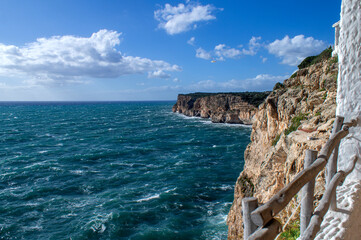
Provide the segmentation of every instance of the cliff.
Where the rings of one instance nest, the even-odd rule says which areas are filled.
[[[185,115],[206,118],[210,118],[212,122],[223,123],[231,123],[252,124],[252,119],[257,111],[257,107],[263,102],[270,92],[246,92],[242,93],[201,93],[183,94],[179,94],[176,104],[173,107],[173,112],[177,112]]]
[[[301,69],[289,79],[285,80],[283,84],[278,83],[272,92],[260,106],[253,119],[251,142],[244,153],[245,163],[244,168],[236,182],[233,203],[228,216],[227,223],[229,228],[228,233],[228,239],[242,239],[243,233],[241,207],[242,198],[252,196],[257,197],[260,203],[266,202],[277,192],[281,189],[299,172],[303,169],[304,153],[306,149],[320,150],[329,137],[335,116],[336,104],[337,74],[338,68],[337,59],[331,58]],[[296,197],[283,212],[278,215],[280,221],[284,223],[300,199]],[[318,176],[316,183],[316,199],[321,197],[323,190],[324,172]]]

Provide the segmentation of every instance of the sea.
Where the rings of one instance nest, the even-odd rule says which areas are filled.
[[[208,119],[186,117],[171,111],[174,102],[0,102],[0,239],[140,239],[227,239],[226,217],[233,201],[234,185],[244,165],[243,153],[249,141],[251,130],[250,126],[211,123]]]

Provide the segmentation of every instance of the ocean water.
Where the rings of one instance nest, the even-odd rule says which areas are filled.
[[[249,141],[250,127],[236,125],[212,124],[207,119],[189,118],[171,112],[172,102],[110,102],[108,103],[0,103],[0,239],[226,239],[227,234],[226,217],[233,200],[233,186],[243,166],[243,153]]]

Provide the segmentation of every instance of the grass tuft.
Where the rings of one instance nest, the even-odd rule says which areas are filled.
[[[291,224],[287,226],[286,230],[282,233],[278,239],[279,240],[296,240],[300,235],[300,222],[301,221],[297,220],[291,223]]]
[[[278,142],[280,138],[280,137],[279,133],[274,139],[272,142],[272,146],[275,146]]]
[[[285,130],[285,135],[289,135],[291,132],[296,131],[299,126],[301,125],[301,121],[305,119],[306,119],[306,115],[301,113],[300,114],[296,116],[293,118],[292,118],[290,127]]]

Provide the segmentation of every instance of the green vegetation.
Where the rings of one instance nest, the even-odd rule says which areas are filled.
[[[334,56],[336,57],[332,57],[330,61],[330,64],[338,63],[338,56]]]
[[[324,101],[327,97],[327,93],[326,91],[322,98]]]
[[[181,94],[179,95],[191,96],[193,100],[193,102],[198,98],[206,97],[211,96],[219,95],[224,94],[234,96],[239,96],[243,99],[242,100],[256,107],[258,107],[267,97],[271,92],[270,91],[266,91],[264,92],[238,92],[222,93],[224,92],[216,93],[205,93],[199,92],[187,94]]]
[[[310,57],[306,57],[298,66],[299,69],[301,69],[311,66],[313,61],[314,61],[315,58],[316,60],[316,56],[308,56]]]
[[[301,113],[300,114],[296,116],[293,118],[292,118],[291,122],[291,126],[289,126],[289,128],[284,131],[285,135],[289,135],[291,132],[296,131],[299,126],[301,125],[301,121],[305,119],[306,119],[306,115]]]
[[[315,56],[310,56],[305,58],[298,66],[299,69],[302,69],[310,66],[317,63],[321,62],[330,58],[331,58],[332,54],[332,48],[330,45],[330,47],[321,52],[319,55]]]
[[[280,138],[280,134],[278,134],[274,139],[272,142],[272,146],[275,146],[279,140]]]
[[[290,78],[295,78],[297,76],[298,72],[299,71],[297,71],[293,73]]]
[[[279,240],[296,240],[300,235],[300,222],[298,219],[287,226],[286,230],[282,233],[278,239]]]
[[[274,87],[273,90],[273,91],[278,89],[285,88],[284,84],[283,84],[279,82],[277,82]]]
[[[320,116],[321,114],[321,112],[317,112],[316,111],[315,116]]]
[[[252,197],[254,193],[254,185],[250,179],[246,176],[243,176],[239,178],[238,183],[240,187],[241,185],[241,190],[245,197]]]

